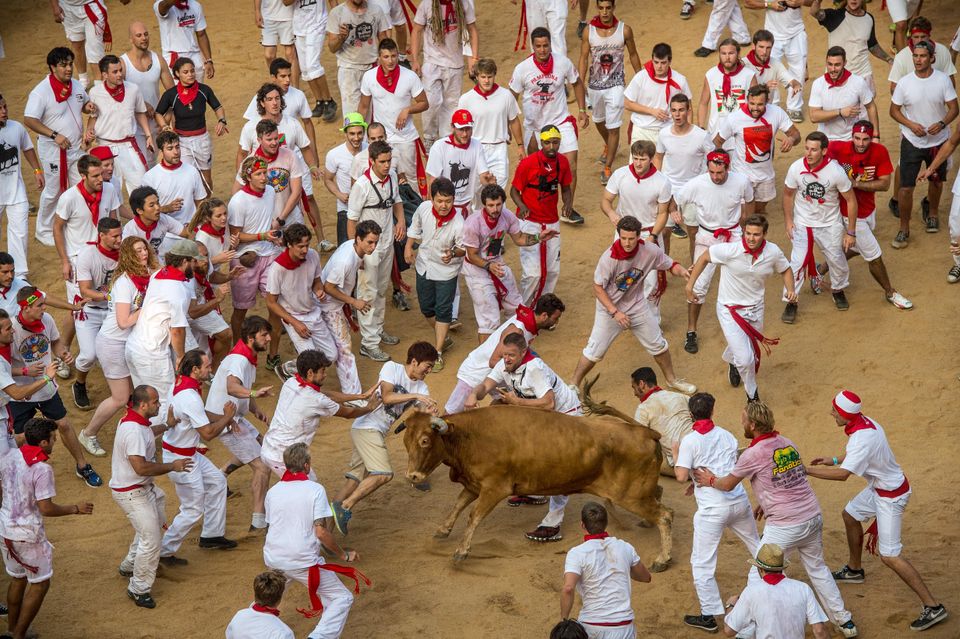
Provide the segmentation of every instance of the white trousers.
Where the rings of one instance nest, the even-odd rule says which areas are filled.
[[[54,246],[52,230],[53,219],[57,202],[61,193],[60,184],[60,156],[59,147],[52,143],[41,139],[38,143],[37,148],[38,158],[44,171],[45,185],[40,197],[37,209],[36,229],[35,233],[38,241],[48,246]],[[68,186],[72,187],[79,182],[80,177],[77,167],[77,162],[82,153],[76,148],[72,147],[67,153]]]
[[[590,623],[578,620],[586,631],[586,636],[590,639],[636,639],[636,629],[634,623],[624,626],[608,627],[592,625]]]
[[[430,106],[424,113],[422,118],[423,136],[425,147],[429,150],[434,142],[438,139],[450,135],[451,131],[450,122],[463,88],[463,67],[455,68],[445,67],[430,63],[423,63],[422,68],[422,82]]]
[[[740,375],[746,394],[750,397],[754,397],[758,387],[757,382],[756,357],[750,336],[739,326],[733,318],[730,310],[724,305],[718,303],[716,307],[717,318],[728,345],[722,355],[722,360],[736,367]],[[764,324],[764,304],[760,303],[754,306],[738,309],[737,313],[758,331],[762,333]]]
[[[542,242],[530,247],[519,247],[519,253],[521,268],[520,292],[525,304],[532,307],[540,295],[554,292],[559,277],[561,240],[559,234],[546,242]],[[522,220],[520,224],[520,231],[525,233],[534,234],[542,233],[545,229],[554,229],[559,231],[560,226],[559,222],[551,224],[541,224]]]
[[[954,194],[949,215],[949,232],[951,244],[960,244],[960,196]],[[960,265],[960,255],[953,255],[954,263]]]
[[[698,509],[693,518],[694,530],[690,560],[694,584],[701,607],[701,614],[707,616],[724,614],[724,608],[715,574],[719,546],[725,529],[730,529],[746,547],[751,557],[756,555],[759,545],[759,536],[749,500],[745,498],[728,506],[720,506],[704,509]]]
[[[845,233],[843,223],[839,219],[833,225],[825,227],[808,227],[796,224],[791,238],[792,248],[790,259],[791,267],[795,275],[797,296],[801,292],[806,273],[803,267],[809,250],[811,254],[810,258],[815,264],[815,259],[812,255],[813,248],[809,245],[811,236],[814,244],[819,247],[829,268],[830,285],[832,290],[842,290],[849,286],[849,266],[844,253],[842,244]],[[786,301],[786,289],[784,287],[782,300]]]
[[[477,275],[468,274],[464,276],[473,303],[478,332],[486,334],[492,334],[501,324],[501,313],[511,316],[522,301],[512,270],[504,262],[505,271],[504,276],[499,278],[507,290],[502,300],[502,310],[497,298],[497,292],[492,279],[485,273]]]
[[[321,316],[321,312],[318,308],[308,314],[304,315],[292,314],[295,318],[305,324],[310,332],[309,336],[305,338],[301,337],[293,327],[283,321],[283,326],[295,349],[298,354],[306,350],[319,350],[330,362],[335,362],[337,358],[337,348],[332,334]]]
[[[706,49],[716,50],[722,34],[725,28],[729,27],[733,38],[740,43],[747,43],[751,41],[751,35],[744,20],[743,14],[738,0],[714,0],[707,28],[701,45]]]
[[[226,500],[227,483],[225,475],[204,455],[195,452],[192,458],[194,465],[189,472],[169,473],[168,477],[174,485],[180,504],[179,511],[163,535],[160,556],[169,556],[175,554],[194,525],[202,518],[203,522],[201,538],[220,537],[225,534]],[[168,463],[182,457],[165,450],[163,454],[164,463]]]
[[[149,593],[155,580],[160,554],[162,534],[162,527],[165,523],[165,496],[162,490],[153,484],[125,492],[111,491],[114,500],[124,512],[133,527],[135,534],[126,556],[119,566],[125,570],[132,570],[133,574],[129,582],[129,590],[135,594]]]
[[[509,145],[506,141],[499,143],[482,143],[482,149],[489,172],[495,177],[497,184],[506,190],[508,189],[508,179],[510,174],[509,151]]]
[[[715,237],[713,232],[700,227],[697,232],[695,238],[694,263],[699,259],[702,254],[708,251],[711,246],[724,243],[725,240]],[[694,293],[700,300],[704,299],[708,292],[714,275],[716,271],[716,265],[712,263],[708,263],[696,281],[693,289]],[[730,230],[731,236],[729,241],[734,242],[739,242],[743,232],[738,228]]]
[[[630,329],[625,329],[604,309],[596,307],[593,327],[587,343],[582,352],[584,357],[595,363],[601,361],[616,338],[626,330],[630,331],[636,338],[640,344],[652,357],[667,351],[669,347],[659,324],[659,316],[656,312],[652,311],[650,303],[644,303],[630,311],[628,317],[630,321]]]
[[[363,267],[358,271],[357,297],[370,303],[371,309],[365,313],[358,313],[358,321],[360,328],[362,346],[369,349],[377,348],[381,341],[380,335],[384,328],[385,304],[390,288],[390,279],[394,256],[393,239],[389,238],[381,238],[381,242],[387,244],[385,249],[377,248],[372,254],[363,257]]]
[[[145,162],[149,153],[144,153],[144,160],[142,160],[134,147],[134,143],[127,142],[109,143],[101,140],[101,143],[109,147],[115,155],[114,166],[114,173],[119,179],[121,189],[125,187],[128,195],[141,185],[144,175],[147,169]]]
[[[350,67],[339,64],[337,74],[337,85],[339,89],[341,99],[342,113],[346,114],[356,112],[361,95],[360,89],[360,85],[363,75],[367,69],[361,68]]]
[[[539,525],[546,527],[558,527],[562,524],[564,516],[564,510],[569,498],[565,495],[556,495],[549,498],[549,508],[548,512]]]
[[[86,319],[74,321],[76,336],[79,347],[79,353],[76,359],[76,367],[78,371],[88,372],[97,361],[96,339],[102,325],[109,311],[105,308],[98,308],[85,306],[82,312]]]
[[[337,351],[336,359],[337,373],[342,393],[357,394],[362,391],[355,357],[352,352],[352,333],[350,325],[342,311],[322,311],[321,316],[334,340]]]
[[[307,639],[338,639],[343,632],[351,606],[354,600],[354,595],[340,580],[336,574],[327,570],[320,570],[320,581],[317,593],[323,606],[323,612],[317,625],[309,635]],[[282,570],[288,580],[295,580],[308,587],[308,569]]]
[[[771,53],[771,64],[776,65],[778,61],[783,60],[790,73],[801,85],[800,91],[791,93],[788,87],[780,87],[787,95],[785,104],[787,110],[801,110],[803,106],[803,89],[807,68],[808,43],[806,31],[801,31],[788,39],[776,38]]]
[[[530,33],[537,27],[546,27],[551,35],[551,45],[553,53],[567,55],[567,48],[565,31],[568,12],[568,0],[525,0],[527,26]],[[532,47],[532,42],[527,45]]]
[[[784,552],[785,557],[797,551],[814,589],[823,604],[827,613],[836,624],[842,625],[851,619],[851,613],[844,608],[844,604],[836,582],[824,561],[822,537],[823,522],[821,514],[801,524],[789,526],[779,526],[769,523],[765,525],[760,545],[771,543],[779,545]],[[755,572],[755,568],[750,569]]]
[[[15,275],[22,277],[28,275],[28,263],[27,259],[28,241],[29,201],[18,203],[0,207],[0,213],[6,213],[7,219],[7,252],[13,257],[15,265]]]
[[[172,390],[175,379],[175,373],[171,353],[169,349],[156,352],[142,351],[134,347],[128,341],[125,346],[125,358],[132,382],[134,388],[146,384],[155,388],[160,398],[160,407],[158,415],[151,420],[152,425],[159,424],[166,421],[169,403],[172,396]]]

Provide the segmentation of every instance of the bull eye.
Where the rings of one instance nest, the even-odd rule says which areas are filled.
[[[423,437],[422,437],[419,443],[422,448],[426,448],[429,447],[431,442],[429,437],[425,436]]]

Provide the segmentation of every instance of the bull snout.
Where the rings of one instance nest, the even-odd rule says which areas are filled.
[[[427,474],[419,471],[408,471],[405,476],[407,480],[414,484],[422,483],[427,479]]]

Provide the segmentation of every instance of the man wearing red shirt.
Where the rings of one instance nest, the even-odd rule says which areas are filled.
[[[520,220],[520,232],[538,236],[550,228],[557,233],[547,241],[537,243],[529,247],[519,247],[522,276],[520,283],[521,294],[525,305],[532,306],[542,294],[554,292],[559,275],[560,265],[560,249],[559,222],[557,203],[562,194],[564,215],[569,216],[573,208],[572,175],[569,162],[565,156],[559,154],[561,133],[555,125],[547,125],[540,130],[541,150],[524,158],[519,164],[511,184],[511,197],[517,208],[517,216]]]
[[[848,260],[858,253],[867,261],[871,275],[884,290],[887,301],[900,309],[912,309],[913,303],[895,290],[892,286],[881,256],[881,250],[873,231],[876,223],[875,208],[875,193],[888,191],[894,169],[887,150],[881,143],[871,141],[875,131],[871,122],[861,119],[853,125],[851,141],[831,141],[828,148],[828,155],[839,163],[845,170],[852,183],[858,206],[858,218],[856,226],[856,244],[845,253]],[[812,283],[815,293],[829,267],[825,264],[817,264],[819,274]],[[840,209],[842,216],[847,217],[846,201],[840,200]]]

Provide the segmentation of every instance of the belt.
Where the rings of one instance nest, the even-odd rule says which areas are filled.
[[[112,491],[120,493],[127,492],[140,488],[144,488],[146,486],[142,484],[135,484],[130,486],[119,488],[115,488],[111,487]]]
[[[101,138],[102,141],[111,144],[118,144],[129,143],[137,154],[144,167],[147,167],[146,159],[139,147],[134,136],[129,136],[122,139],[116,140]]]
[[[903,483],[897,488],[890,491],[877,488],[875,490],[878,496],[886,498],[895,498],[907,493],[910,489],[909,482],[905,476]]]
[[[739,224],[735,224],[729,227],[714,229],[702,226],[700,228],[712,234],[716,239],[721,239],[725,242],[729,242],[732,237],[732,231],[739,228]]]
[[[185,131],[177,129],[173,129],[179,136],[184,137],[195,137],[203,135],[207,133],[206,127],[202,129],[193,131]]]
[[[634,620],[632,619],[628,620],[615,622],[593,622],[585,621],[581,620],[580,623],[594,626],[603,627],[621,627],[626,626],[632,624]]]
[[[197,453],[197,447],[181,448],[170,445],[166,441],[162,441],[161,445],[163,449],[173,453],[179,455],[186,457],[191,457]]]

